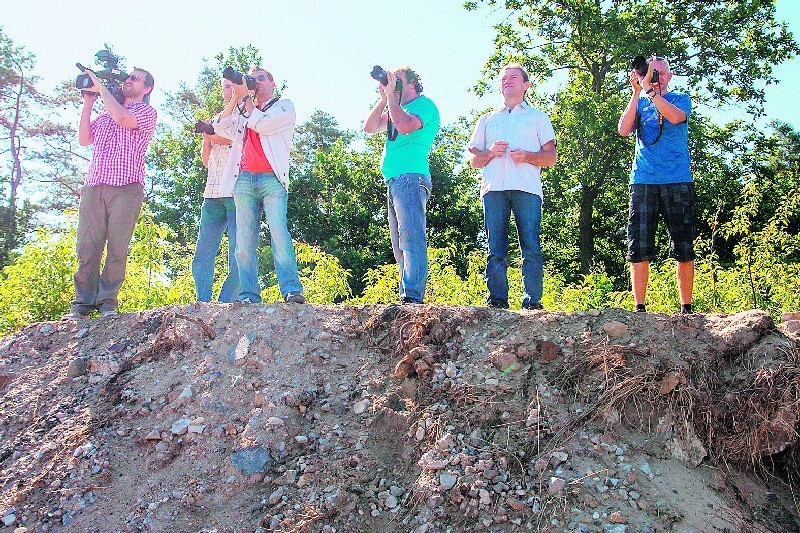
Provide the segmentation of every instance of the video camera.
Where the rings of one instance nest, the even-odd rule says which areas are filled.
[[[95,74],[103,83],[121,104],[124,100],[121,85],[128,77],[127,73],[121,71],[118,67],[120,58],[106,48],[99,51],[95,54],[96,62],[103,66],[103,70],[95,71]],[[75,84],[76,88],[84,92],[94,84],[91,79],[87,74],[83,73],[77,76]],[[77,62],[76,67],[82,72],[87,69],[81,63]]]
[[[631,66],[641,77],[645,77],[647,73],[649,66],[647,59],[643,56],[640,55],[633,58],[631,62]],[[654,70],[652,75],[651,84],[659,83],[659,72],[656,70]]]

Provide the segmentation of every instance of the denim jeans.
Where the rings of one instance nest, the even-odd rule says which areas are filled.
[[[407,299],[417,303],[422,303],[427,281],[428,270],[426,232],[426,206],[432,186],[430,177],[422,174],[408,173],[394,177],[387,181],[387,196],[389,229],[394,256],[399,266],[400,276],[399,294],[401,299]]]
[[[537,195],[521,191],[509,190],[488,192],[483,197],[485,227],[489,249],[486,271],[487,286],[489,291],[489,302],[502,307],[508,307],[507,256],[510,215],[513,212],[519,237],[522,257],[523,307],[539,304],[542,296],[543,288],[543,262],[540,243],[541,211],[541,198]]]
[[[262,301],[258,273],[258,251],[261,213],[264,212],[269,230],[275,269],[281,293],[284,299],[289,292],[304,292],[300,282],[294,246],[287,225],[287,208],[288,192],[273,173],[257,173],[242,171],[237,180],[234,195],[237,225],[236,253],[241,289],[238,299],[258,303]]]
[[[228,273],[220,291],[218,301],[225,303],[235,301],[240,291],[238,266],[235,259],[236,237],[236,217],[233,197],[225,198],[205,198],[202,204],[199,232],[191,268],[194,280],[197,300],[201,302],[207,302],[211,301],[215,261],[222,239],[227,227],[228,239]]]

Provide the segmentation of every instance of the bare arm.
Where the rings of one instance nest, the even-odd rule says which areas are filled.
[[[631,97],[625,110],[621,116],[618,125],[618,131],[621,136],[628,136],[633,132],[635,125],[635,120],[639,95],[642,89],[642,88],[634,71],[632,71],[630,75],[630,81],[633,91]]]
[[[476,169],[485,167],[491,160],[497,157],[501,157],[505,154],[508,147],[508,143],[504,141],[494,141],[492,145],[487,150],[481,150],[474,146],[469,147],[470,156],[469,157],[470,165]]]
[[[650,96],[651,100],[658,110],[660,114],[668,120],[672,124],[678,124],[684,122],[687,117],[685,112],[676,106],[670,103],[660,94],[653,92]],[[642,78],[640,82],[642,90],[647,94],[652,89],[651,82],[653,74],[653,65],[652,61],[649,65],[648,71],[644,78]]]
[[[528,163],[540,167],[546,167],[554,165],[557,160],[557,155],[555,141],[551,140],[544,144],[539,151],[535,152],[520,150],[512,150],[509,154],[515,163]]]
[[[423,125],[419,117],[413,114],[410,114],[403,110],[396,94],[391,90],[386,90],[386,96],[389,116],[399,133],[405,135],[421,128]],[[388,78],[387,88],[395,87],[396,78],[395,74],[391,72],[387,72],[387,80]]]
[[[388,119],[388,113],[385,112],[386,106],[386,99],[384,91],[381,89],[381,97],[378,102],[374,105],[364,122],[363,129],[365,133],[376,133],[384,131],[387,129]]]
[[[94,144],[94,139],[91,130],[91,114],[94,102],[96,101],[97,95],[90,93],[84,93],[83,98],[83,106],[79,122],[78,135],[79,144],[82,146],[88,146]]]
[[[83,71],[92,79],[94,85],[89,90],[97,92],[103,101],[105,109],[117,125],[128,128],[133,129],[137,128],[137,120],[135,115],[128,110],[121,104],[117,100],[105,86],[101,82],[92,71],[88,70]]]
[[[203,138],[201,154],[201,159],[204,167],[208,168],[210,154],[211,148],[211,142],[208,135],[204,133]]]

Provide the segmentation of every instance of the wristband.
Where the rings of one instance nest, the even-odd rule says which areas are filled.
[[[647,95],[652,97],[653,96],[657,93],[656,92],[651,86],[646,92]]]

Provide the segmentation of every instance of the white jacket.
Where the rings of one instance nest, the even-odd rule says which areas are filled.
[[[243,145],[246,128],[250,128],[259,134],[262,146],[267,159],[279,180],[288,191],[289,180],[290,152],[296,117],[294,106],[289,99],[281,99],[276,102],[264,112],[255,107],[249,116],[240,115],[236,109],[231,115],[220,119],[213,124],[215,132],[221,136],[232,140],[231,151],[226,166],[225,173],[230,172],[238,178],[240,169]]]

